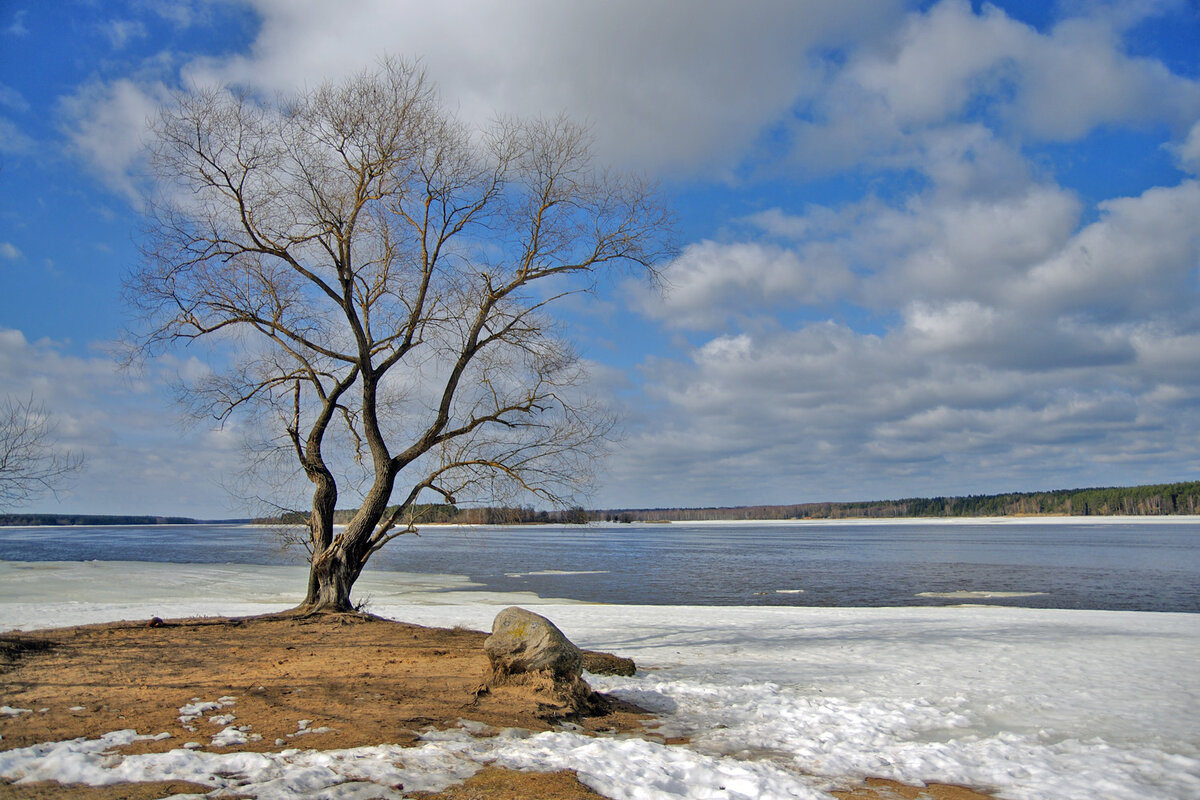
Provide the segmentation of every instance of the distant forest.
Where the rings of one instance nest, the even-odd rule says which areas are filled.
[[[912,498],[893,500],[854,502],[829,502],[766,506],[620,510],[591,512],[592,518],[613,521],[665,521],[819,519],[1060,515],[1069,516],[1110,515],[1125,516],[1200,515],[1200,481],[1132,487],[1095,488],[955,497]]]
[[[449,504],[422,504],[411,509],[414,523],[501,524],[582,524],[592,521],[625,522],[665,522],[669,521],[956,517],[1057,515],[1070,516],[1109,515],[1126,516],[1200,515],[1200,481],[1130,487],[1094,488],[1037,492],[852,502],[833,502],[733,507],[588,510],[580,507],[548,511],[525,507],[460,508]],[[0,514],[0,525],[127,525],[188,524],[200,521],[182,517],[46,514]],[[252,521],[269,524],[305,524],[308,514],[298,511],[254,520],[219,520],[228,523]],[[355,510],[338,510],[334,521],[346,524]]]
[[[1108,515],[1147,516],[1200,514],[1200,481],[1130,487],[1095,488],[955,497],[912,498],[895,500],[730,507],[588,510],[579,507],[554,511],[536,510],[531,507],[509,507],[461,508],[445,504],[420,505],[414,509],[415,523],[502,524],[580,524],[592,521],[625,522],[879,518],[1063,515],[1069,516]],[[294,512],[272,521],[302,523],[308,518],[304,512]],[[337,511],[336,522],[348,522],[354,511]]]
[[[141,525],[196,524],[199,520],[183,517],[111,515],[77,514],[2,514],[0,518],[0,526],[74,525],[117,525],[126,526]]]

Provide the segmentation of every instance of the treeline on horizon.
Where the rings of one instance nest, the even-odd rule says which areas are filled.
[[[515,524],[582,524],[602,518],[597,515],[605,512],[589,511],[580,507],[551,510],[536,510],[531,507],[476,507],[462,508],[448,504],[418,504],[411,508],[411,519],[415,525],[440,523],[492,525]],[[259,519],[255,522],[270,524],[307,524],[308,512],[294,511],[284,513],[276,517]],[[340,509],[334,512],[334,524],[347,524],[356,511],[355,509]]]
[[[1133,516],[1200,515],[1200,481],[1127,487],[1093,488],[1036,492],[852,502],[831,502],[731,507],[587,510],[581,507],[542,511],[529,506],[460,508],[449,504],[420,504],[411,509],[414,524],[446,523],[490,525],[519,524],[583,524],[594,521],[619,522],[663,522],[674,521],[956,517],[1055,515],[1062,516]],[[1,514],[0,526],[71,525],[141,525],[194,524],[205,521],[185,517],[70,514]],[[295,511],[257,519],[213,520],[209,522],[306,525],[308,512]],[[355,509],[337,510],[335,523],[348,523]]]
[[[119,525],[123,526],[195,524],[202,521],[192,518],[167,516],[124,515],[67,514],[0,514],[0,526],[78,525]],[[226,522],[244,521],[246,520],[222,520]]]
[[[910,498],[894,500],[853,502],[827,502],[769,506],[623,510],[593,513],[608,514],[597,518],[612,521],[661,521],[821,519],[935,517],[1027,516],[1038,515],[1073,516],[1148,516],[1200,514],[1200,481],[1130,487],[1092,488],[952,497]]]
[[[593,521],[624,522],[881,518],[1020,516],[1046,515],[1067,516],[1151,516],[1200,514],[1200,481],[1130,487],[1093,488],[953,497],[912,498],[878,501],[805,503],[801,504],[728,507],[588,510],[579,507],[549,511],[523,507],[460,508],[445,503],[414,506],[414,524],[445,523],[468,524],[582,524]],[[305,523],[308,515],[304,512],[291,512],[263,522]],[[337,523],[349,522],[354,510],[339,510],[334,518]]]

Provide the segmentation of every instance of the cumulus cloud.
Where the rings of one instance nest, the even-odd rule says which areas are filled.
[[[716,337],[692,351],[690,362],[651,362],[650,399],[662,406],[654,427],[641,430],[615,458],[609,491],[651,505],[658,485],[678,486],[680,504],[791,502],[806,499],[857,499],[1025,488],[1067,487],[1127,481],[1130,473],[1149,483],[1193,474],[1198,465],[1200,373],[1187,367],[1196,361],[1194,335],[1144,324],[1107,328],[1066,321],[1030,323],[1017,314],[965,304],[938,309],[913,310],[899,328],[880,337],[828,322],[790,330]],[[1183,358],[1173,364],[1169,352]]]
[[[191,80],[239,83],[267,90],[290,90],[369,67],[383,54],[421,58],[451,104],[473,121],[486,121],[499,112],[538,116],[563,111],[591,122],[597,133],[599,155],[607,160],[669,172],[703,166],[726,168],[802,92],[820,80],[805,53],[810,46],[835,44],[884,29],[900,16],[899,2],[790,3],[762,0],[734,5],[707,2],[686,7],[621,0],[614,2],[549,3],[524,0],[497,5],[483,0],[459,0],[416,7],[377,0],[336,7],[314,0],[255,0],[263,24],[251,55],[196,63],[187,71]]]
[[[1080,231],[1063,251],[1031,268],[1027,283],[1012,287],[1013,300],[1033,309],[1043,308],[1064,309],[1105,319],[1141,319],[1153,314],[1189,315],[1194,302],[1196,268],[1200,263],[1200,235],[1191,223],[1200,212],[1200,181],[1186,181],[1175,187],[1156,187],[1135,198],[1118,198],[1100,203],[1101,219]]]
[[[10,260],[17,260],[22,258],[22,253],[16,246],[6,241],[4,242],[0,242],[0,257]]]
[[[252,0],[262,24],[250,53],[191,60],[179,72],[183,84],[234,84],[265,93],[294,91],[371,68],[385,55],[421,59],[449,104],[471,122],[484,123],[498,115],[541,116],[565,112],[592,125],[598,156],[607,162],[660,174],[725,173],[735,168],[769,125],[786,115],[794,100],[820,85],[823,71],[808,51],[881,34],[901,16],[901,0],[846,0],[836,3],[796,3],[760,0],[734,6],[715,2],[687,9],[622,0],[615,2],[551,3],[528,0],[502,4],[471,0],[413,6],[375,0],[337,7],[314,0]],[[146,111],[164,97],[157,78],[148,83],[122,79],[90,86],[66,101],[72,141],[78,153],[109,183],[128,193],[129,148],[136,146]],[[146,32],[136,21],[118,20],[103,29],[117,49]],[[195,9],[182,3],[176,24],[195,24]]]
[[[543,115],[564,111],[592,124],[598,156],[607,162],[668,175],[730,175],[772,164],[782,152],[808,169],[827,171],[869,162],[905,167],[921,160],[931,133],[989,107],[1016,135],[1053,140],[1076,138],[1101,125],[1132,121],[1189,124],[1200,114],[1200,84],[1171,74],[1159,62],[1125,56],[1112,14],[1071,17],[1044,34],[986,4],[978,15],[965,0],[943,0],[924,12],[905,13],[900,0],[794,3],[763,0],[735,5],[707,2],[684,11],[675,5],[619,2],[549,3],[527,0],[499,5],[481,0],[465,0],[414,7],[376,0],[335,7],[315,0],[253,0],[261,24],[250,52],[191,60],[179,71],[181,83],[234,83],[260,92],[288,92],[372,67],[384,54],[420,58],[448,102],[470,121],[486,122],[498,114]],[[129,191],[121,170],[129,166],[127,147],[135,146],[146,111],[164,96],[157,79],[150,82],[117,81],[90,87],[69,102],[75,147],[102,176]],[[116,47],[139,34],[135,23],[117,20],[109,29]]]
[[[200,368],[195,364],[169,359],[149,365],[149,373],[138,376],[123,372],[112,358],[102,355],[84,357],[68,354],[66,344],[45,339],[30,342],[21,331],[0,328],[0,381],[5,394],[43,404],[54,420],[57,447],[85,456],[85,472],[56,499],[42,496],[33,507],[16,511],[62,511],[110,513],[191,514],[209,516],[230,505],[220,482],[238,470],[238,441],[233,432],[203,427],[183,431],[173,408],[162,388],[170,377],[183,370]]]
[[[1022,125],[1031,135],[1048,139],[1068,140],[1083,136],[1098,125],[1116,123],[1148,124],[1160,120],[1177,125],[1195,115],[1200,108],[1200,83],[1171,73],[1161,62],[1131,57],[1122,53],[1114,31],[1102,21],[1071,19],[1058,24],[1047,41],[1040,40],[1024,55],[1022,90],[1015,111]]]
[[[665,293],[661,294],[639,285],[635,292],[644,313],[671,326],[698,329],[723,329],[734,318],[748,314],[757,315],[784,307],[814,306],[834,300],[852,285],[851,275],[835,252],[823,252],[819,245],[812,245],[802,254],[776,245],[761,243],[718,244],[709,240],[686,246],[681,255],[663,269]]]
[[[865,159],[877,164],[908,165],[919,162],[925,134],[942,126],[982,117],[1019,140],[1071,142],[1102,126],[1119,124],[1187,126],[1200,114],[1200,82],[1171,73],[1160,61],[1126,54],[1116,16],[1099,7],[1064,20],[1043,33],[988,4],[977,14],[966,0],[943,0],[925,12],[912,14],[895,35],[864,43],[806,106],[791,130],[796,161],[812,170],[825,171],[853,166]]]
[[[948,0],[932,7],[927,14],[911,16],[896,37],[873,52],[867,51],[847,67],[845,79],[866,93],[879,97],[900,127],[941,121],[960,113],[972,96],[987,88],[993,90],[1005,79],[1004,68],[1035,34],[1030,28],[1009,18],[997,8],[987,5],[981,15],[976,15],[967,2]]]
[[[687,253],[668,269],[668,276],[680,275],[683,289],[678,299],[668,298],[654,313],[674,310],[673,324],[701,329],[724,309],[744,307],[737,288],[742,280],[754,288],[767,281],[767,264],[776,268],[760,306],[765,311],[784,303],[803,303],[813,280],[798,266],[812,263],[803,256],[816,249],[841,269],[830,274],[827,290],[816,296],[849,298],[881,311],[921,304],[975,303],[980,307],[1007,308],[1026,317],[1084,316],[1103,321],[1136,320],[1155,312],[1173,315],[1190,314],[1200,253],[1200,237],[1191,223],[1200,213],[1200,182],[1188,179],[1173,187],[1154,187],[1137,196],[1102,201],[1095,210],[1098,219],[1079,228],[1083,207],[1074,193],[1052,184],[1030,182],[1010,194],[943,192],[936,182],[927,193],[906,197],[902,206],[854,205],[848,214],[822,209],[795,218],[779,210],[754,218],[774,233],[787,232],[797,236],[792,249],[769,249],[747,243],[702,247],[703,260]],[[765,251],[772,255],[766,262],[723,255]],[[840,220],[838,229],[828,227],[831,219]]]
[[[678,469],[682,504],[782,502],[1119,483],[1175,480],[1200,468],[1196,447],[1200,442],[1200,364],[1197,277],[1200,263],[1200,182],[1192,180],[1102,202],[1089,215],[1075,194],[1022,170],[1018,179],[1000,189],[992,179],[932,179],[924,191],[890,205],[874,201],[789,214],[780,208],[754,215],[745,242],[703,246],[704,261],[687,252],[670,268],[686,278],[684,295],[655,311],[674,310],[673,322],[703,333],[731,307],[750,317],[756,301],[760,318],[722,326],[687,349],[687,359],[647,361],[645,398],[661,410],[617,458],[611,491],[638,494],[651,504],[648,489]],[[837,287],[841,298],[889,316],[883,330],[829,321],[785,325],[777,308],[805,297],[802,253],[815,244],[837,255],[852,285]],[[775,282],[769,302],[750,290],[769,278]],[[781,243],[765,247],[752,235],[754,227]],[[954,172],[936,160],[928,162],[931,176]],[[738,254],[768,252],[770,259],[738,258]]]
[[[179,81],[237,83],[259,92],[289,91],[371,67],[382,54],[420,57],[446,98],[469,121],[566,111],[593,124],[599,159],[681,181],[721,179],[751,192],[756,178],[819,174],[848,176],[865,187],[844,204],[771,207],[702,234],[665,267],[666,294],[627,290],[636,311],[678,335],[678,357],[646,356],[639,395],[626,385],[613,392],[631,401],[631,436],[613,462],[607,495],[627,504],[762,502],[929,493],[1179,478],[1200,467],[1200,304],[1196,304],[1200,183],[1190,179],[1095,203],[1062,184],[1036,147],[1075,143],[1102,129],[1170,130],[1179,167],[1200,178],[1200,82],[1132,52],[1126,40],[1133,25],[1165,8],[1157,3],[1061,3],[1059,21],[1039,30],[990,5],[944,0],[913,11],[900,2],[778,2],[671,4],[457,0],[418,7],[374,0],[336,7],[316,0],[251,0],[262,23],[248,51],[184,64]],[[141,129],[173,78],[90,83],[62,103],[71,146],[105,181],[132,196]],[[24,342],[23,349],[58,365],[52,347]],[[194,24],[198,6],[179,4],[179,25]],[[114,31],[113,46],[133,44],[137,30]]]

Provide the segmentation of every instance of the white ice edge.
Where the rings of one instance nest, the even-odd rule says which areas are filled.
[[[0,775],[10,780],[57,779],[98,783],[166,777],[234,788],[268,798],[404,796],[389,786],[436,790],[490,763],[525,769],[576,769],[586,784],[611,797],[650,800],[675,798],[828,798],[829,787],[871,774],[910,782],[945,781],[981,787],[1013,800],[1094,798],[1191,800],[1200,793],[1200,615],[1003,608],[782,608],[568,605],[506,594],[486,598],[460,592],[457,604],[440,603],[463,579],[452,576],[418,576],[406,588],[403,576],[374,574],[381,597],[370,608],[376,614],[427,625],[487,628],[499,606],[517,601],[552,618],[579,645],[633,656],[642,670],[633,678],[590,678],[596,687],[642,704],[660,715],[664,733],[692,737],[691,745],[669,747],[639,740],[590,738],[567,732],[472,739],[463,732],[444,734],[412,750],[384,746],[337,752],[291,750],[278,754],[212,753],[200,748],[146,756],[104,756],[112,742],[66,742],[0,753]],[[250,588],[269,597],[293,575],[274,575],[280,586],[263,588],[261,567],[156,565],[157,578],[186,588],[189,596],[157,603],[135,593],[124,604],[89,600],[89,575],[153,590],[136,572],[145,565],[64,566],[39,572],[60,577],[46,582],[35,602],[12,602],[28,585],[9,585],[14,574],[39,573],[0,564],[0,629],[65,624],[58,614],[69,611],[92,622],[124,617],[208,615],[263,612],[271,603],[247,602]],[[217,600],[201,597],[204,572],[210,568]],[[71,589],[72,597],[53,596],[54,587]]]
[[[873,526],[988,525],[1100,525],[1129,524],[1200,525],[1200,515],[1126,516],[1057,516],[996,516],[974,517],[893,517],[875,518],[863,517],[832,519],[816,518],[767,520],[713,520],[673,521],[653,523],[627,523],[631,524],[699,526],[852,526],[869,525]],[[598,523],[609,527],[628,525],[620,523]]]
[[[1200,515],[1167,515],[1145,516],[1108,515],[1071,516],[1063,515],[1032,515],[1024,516],[938,517],[878,517],[766,519],[662,520],[651,522],[636,521],[628,523],[597,521],[574,525],[563,523],[532,523],[503,526],[504,530],[531,531],[567,528],[604,528],[625,529],[642,526],[651,526],[657,529],[664,525],[689,526],[856,526],[1011,525],[1200,525]],[[128,529],[130,525],[115,524],[6,526],[10,530],[35,531],[42,529],[111,528]],[[493,530],[499,526],[489,524],[432,522],[420,524],[420,528],[440,529]],[[294,525],[254,523],[232,523],[236,527],[252,528],[266,531],[298,527]],[[165,527],[227,527],[231,524],[218,522],[175,523]],[[336,524],[335,530],[345,529],[345,524]]]

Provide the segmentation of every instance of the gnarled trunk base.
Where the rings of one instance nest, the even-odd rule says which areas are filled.
[[[351,589],[360,572],[361,568],[347,558],[340,548],[333,546],[311,560],[307,593],[304,601],[295,609],[298,613],[307,614],[330,612],[351,612],[355,610],[350,599]]]

